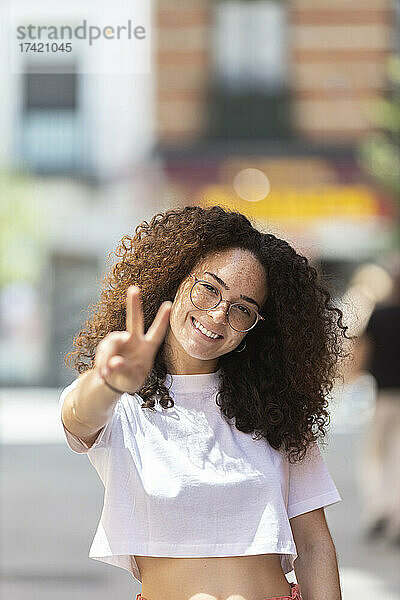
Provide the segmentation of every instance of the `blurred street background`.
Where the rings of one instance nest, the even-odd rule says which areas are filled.
[[[97,302],[103,277],[114,261],[109,255],[124,234],[132,234],[139,223],[172,206],[220,204],[244,213],[260,228],[285,239],[306,256],[326,279],[352,333],[360,340],[332,393],[332,424],[326,461],[344,501],[325,510],[337,549],[344,600],[400,600],[400,546],[366,536],[359,466],[376,405],[377,385],[363,354],[363,338],[372,310],[389,299],[400,254],[399,206],[400,198],[400,2],[396,0],[365,0],[357,4],[348,0],[150,0],[152,57],[150,73],[104,73],[101,52],[87,73],[84,52],[73,62],[56,52],[37,68],[38,54],[21,53],[11,69],[6,25],[10,2],[0,0],[2,23],[0,62],[0,417],[0,594],[10,600],[61,600],[82,597],[103,600],[111,596],[133,600],[139,588],[128,572],[91,560],[87,556],[102,508],[103,488],[87,457],[75,455],[67,449],[57,417],[58,393],[77,376],[63,363],[92,303]],[[12,0],[13,14],[22,23],[61,22],[74,24],[84,18],[91,1],[71,2],[62,7],[56,2]]]

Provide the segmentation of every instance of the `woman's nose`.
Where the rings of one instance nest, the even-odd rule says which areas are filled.
[[[218,305],[218,306],[212,309],[209,309],[207,312],[212,318],[216,323],[227,323],[227,315],[229,307],[229,304],[225,301],[221,301]]]

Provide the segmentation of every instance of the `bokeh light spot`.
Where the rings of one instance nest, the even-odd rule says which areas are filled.
[[[247,201],[252,202],[257,202],[265,198],[270,193],[270,183],[268,178],[263,171],[255,168],[247,168],[238,172],[234,178],[233,183],[233,187],[238,196]]]

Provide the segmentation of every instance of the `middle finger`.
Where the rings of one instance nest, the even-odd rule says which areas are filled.
[[[140,287],[133,285],[128,288],[127,294],[126,317],[126,330],[132,335],[143,335],[144,331],[144,320],[141,299]]]

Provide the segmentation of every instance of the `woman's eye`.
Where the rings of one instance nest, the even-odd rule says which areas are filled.
[[[202,284],[203,286],[204,287],[208,289],[210,291],[216,294],[217,294],[217,292],[214,287],[208,284]]]
[[[242,305],[239,305],[240,311],[241,309],[243,313],[244,312],[248,315],[250,315],[250,313],[249,309],[246,309],[248,308]]]

